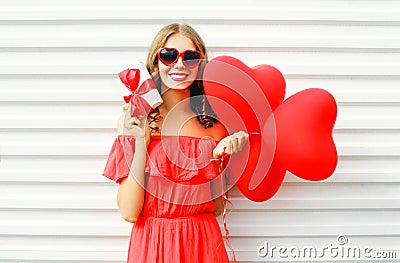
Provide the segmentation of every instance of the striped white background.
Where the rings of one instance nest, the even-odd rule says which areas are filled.
[[[340,156],[337,171],[328,181],[314,183],[302,181],[288,174],[280,191],[272,200],[262,203],[253,203],[242,197],[236,190],[233,194],[234,210],[228,217],[231,239],[239,262],[273,260],[257,256],[257,248],[265,242],[275,246],[314,246],[318,248],[337,244],[336,236],[346,235],[350,245],[385,250],[400,250],[400,2],[395,0],[327,0],[213,1],[190,4],[185,1],[135,1],[13,0],[0,3],[0,262],[125,262],[131,224],[122,221],[115,203],[116,185],[100,176],[116,132],[116,121],[120,111],[121,100],[113,85],[115,73],[137,61],[144,61],[152,38],[161,27],[171,22],[188,22],[202,35],[213,57],[222,54],[235,56],[249,65],[272,64],[285,74],[288,95],[309,87],[321,87],[331,92],[338,101],[339,110],[334,135]]]

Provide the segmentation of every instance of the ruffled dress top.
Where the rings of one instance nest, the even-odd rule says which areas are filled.
[[[141,214],[137,221],[133,224],[128,253],[127,263],[141,262],[174,263],[188,262],[193,263],[216,263],[229,262],[218,223],[213,213],[216,208],[211,196],[210,181],[218,177],[218,169],[212,160],[212,152],[216,145],[216,141],[209,137],[202,138],[186,136],[152,136],[149,146],[145,174],[145,200]],[[134,153],[134,137],[120,135],[115,140],[109,155],[103,175],[118,183],[128,176]]]

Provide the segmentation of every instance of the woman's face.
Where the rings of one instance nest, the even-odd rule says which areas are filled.
[[[163,84],[164,88],[178,89],[182,90],[188,88],[193,82],[196,78],[198,71],[198,66],[192,68],[186,67],[182,61],[182,57],[179,57],[177,63],[167,66],[158,59],[158,65],[160,78]],[[169,48],[175,48],[179,53],[183,52],[187,50],[197,50],[191,39],[178,33],[175,33],[169,37],[165,43],[164,47]]]

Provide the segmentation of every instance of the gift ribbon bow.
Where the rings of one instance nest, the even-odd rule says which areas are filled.
[[[132,93],[132,95],[124,96],[124,100],[126,103],[131,102],[131,116],[147,116],[152,109],[151,105],[141,96],[152,90],[156,88],[154,83],[151,78],[147,79],[139,86],[140,80],[140,69],[126,69],[121,72],[118,75],[121,81]]]

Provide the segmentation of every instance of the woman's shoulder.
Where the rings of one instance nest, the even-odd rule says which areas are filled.
[[[219,122],[215,123],[214,123],[212,127],[208,128],[209,130],[210,128],[211,137],[218,141],[222,140],[224,138],[229,135],[228,132],[223,124]]]

